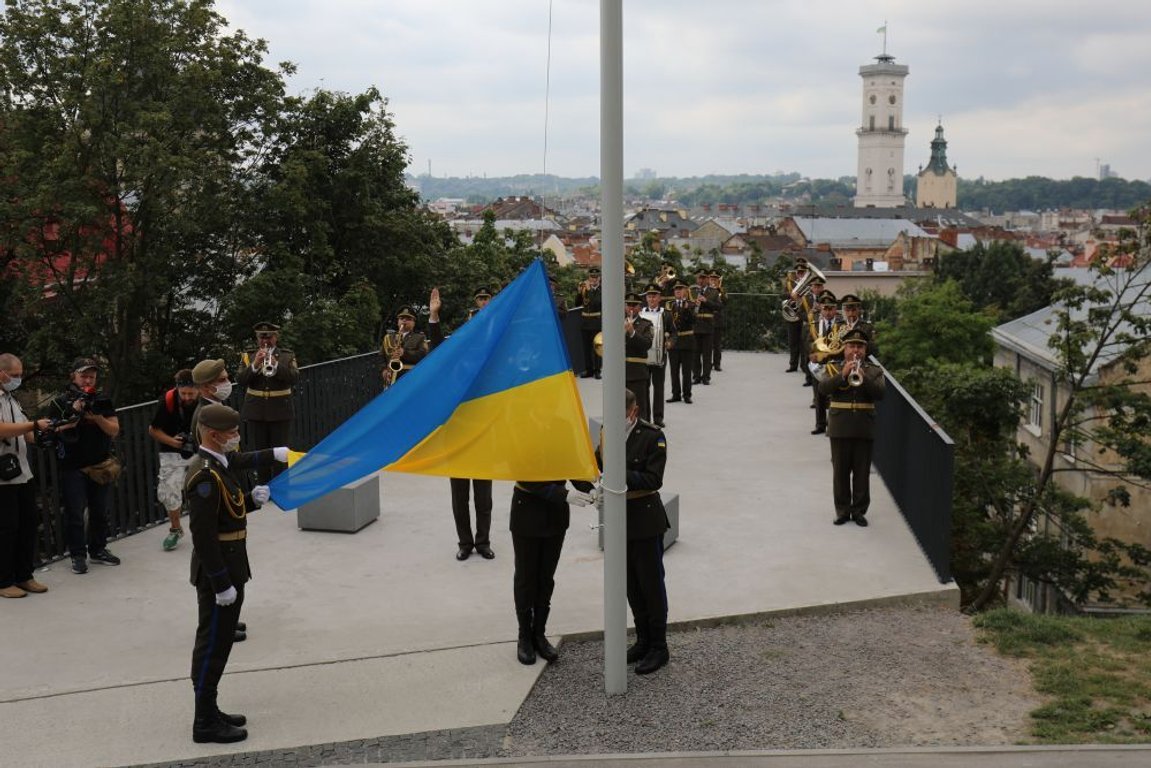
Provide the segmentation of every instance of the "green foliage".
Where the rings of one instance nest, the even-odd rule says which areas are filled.
[[[311,302],[303,312],[293,317],[283,328],[284,343],[294,350],[298,359],[304,363],[324,361],[360,353],[372,348],[380,338],[379,325],[380,309],[374,286],[364,278],[352,285],[345,294],[337,299],[322,298]]]
[[[958,201],[964,210],[989,210],[993,212],[1055,210],[1065,208],[1127,210],[1140,205],[1151,198],[1151,185],[1144,181],[1129,181],[1117,178],[1100,180],[1078,177],[1068,180],[1056,180],[1043,177],[1032,176],[1021,179],[1011,179],[998,182],[990,182],[980,178],[973,180],[959,178],[957,191]]]
[[[994,316],[976,307],[962,292],[958,284],[951,281],[936,285],[925,280],[905,280],[898,293],[897,319],[894,323],[882,322],[877,325],[877,337],[881,340],[884,363],[888,369],[897,372],[933,362],[951,362],[968,365],[986,365],[990,360],[994,345],[988,333],[994,324]]]
[[[942,283],[952,280],[958,284],[962,292],[975,306],[985,310],[994,310],[997,325],[1027,314],[1051,304],[1053,295],[1065,282],[1053,278],[1052,260],[1040,262],[1028,255],[1018,243],[998,241],[986,246],[980,243],[967,251],[961,251],[941,256],[935,271],[935,281]]]

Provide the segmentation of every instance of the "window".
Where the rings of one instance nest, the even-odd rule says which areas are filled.
[[[875,116],[873,115],[869,117],[869,130],[874,131],[875,129]]]
[[[895,119],[893,115],[889,115],[888,120],[888,131],[895,131]]]
[[[872,94],[869,98],[869,102],[874,105],[876,103],[877,99],[876,95]]]
[[[1027,420],[1028,427],[1036,434],[1042,434],[1042,417],[1044,397],[1044,387],[1042,383],[1038,381],[1033,381],[1028,409]]]

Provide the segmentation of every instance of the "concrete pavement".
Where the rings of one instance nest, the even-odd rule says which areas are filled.
[[[0,652],[8,660],[0,684],[0,716],[5,724],[4,753],[18,766],[130,765],[508,723],[544,666],[522,667],[513,658],[516,627],[511,600],[512,555],[507,523],[511,483],[495,483],[494,560],[457,562],[447,479],[383,474],[381,519],[354,535],[299,531],[294,516],[268,506],[250,519],[249,551],[254,573],[243,609],[250,640],[236,647],[220,689],[221,707],[249,715],[251,737],[240,745],[197,745],[191,742],[192,694],[188,675],[195,620],[195,594],[187,582],[190,545],[162,553],[164,525],[112,544],[124,565],[73,576],[64,562],[37,576],[51,592],[4,602]],[[873,477],[872,526],[833,528],[827,440],[811,436],[810,394],[779,355],[728,352],[710,387],[696,387],[694,404],[667,404],[669,456],[665,490],[681,494],[681,539],[666,555],[672,623],[706,623],[781,612],[823,610],[896,601],[922,601],[958,605],[957,588],[939,584],[877,475]],[[593,529],[594,511],[576,509],[558,569],[550,635],[589,635],[602,629],[602,558]],[[579,381],[588,416],[600,415],[601,381]]]

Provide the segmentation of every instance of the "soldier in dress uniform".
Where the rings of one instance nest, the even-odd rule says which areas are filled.
[[[639,408],[633,392],[629,388],[625,392],[625,405],[628,428],[625,449],[627,488],[626,514],[627,540],[626,564],[627,572],[627,599],[632,611],[637,642],[627,649],[627,662],[636,664],[635,674],[649,674],[663,667],[669,660],[666,636],[668,608],[663,561],[663,534],[670,527],[660,495],[667,458],[667,441],[661,429],[639,419]],[[595,452],[602,467],[601,447]]]
[[[695,350],[694,328],[695,322],[695,303],[689,299],[687,283],[680,280],[675,283],[675,298],[666,303],[672,322],[672,337],[668,355],[670,370],[672,395],[666,402],[681,402],[692,404],[692,373]]]
[[[838,303],[832,291],[823,291],[819,298],[819,319],[815,321],[812,331],[814,335],[809,351],[809,374],[817,383],[819,369],[828,363],[838,363],[842,358],[842,351],[840,342],[843,326],[842,321],[838,314]],[[816,386],[813,390],[813,406],[815,410],[815,427],[810,434],[815,435],[825,434],[827,426],[827,416],[828,398]],[[831,351],[822,351],[817,348],[821,343]]]
[[[625,300],[624,338],[625,352],[625,375],[626,387],[636,393],[641,413],[650,411],[650,405],[647,400],[647,392],[648,374],[647,369],[648,353],[653,343],[654,328],[652,323],[643,317],[640,312],[643,301],[638,293],[628,293]]]
[[[246,550],[246,514],[269,500],[268,486],[256,486],[246,495],[238,475],[240,471],[286,462],[289,449],[285,447],[238,453],[240,414],[222,404],[208,404],[199,411],[199,449],[187,471],[185,487],[190,509],[189,525],[193,544],[190,575],[197,592],[198,622],[190,672],[195,694],[194,742],[232,743],[246,739],[245,716],[222,713],[217,706],[217,690],[234,641],[235,632],[244,598],[244,586],[251,576]]]
[[[249,437],[255,450],[289,444],[293,411],[293,386],[300,377],[294,352],[278,345],[280,327],[270,322],[259,322],[254,327],[258,347],[244,351],[236,380],[239,385],[247,389],[240,413],[242,418],[247,424]],[[258,469],[257,481],[264,485],[283,468],[270,464]]]
[[[712,291],[708,282],[708,273],[702,269],[696,275],[697,283],[695,287],[696,308],[695,313],[695,355],[693,359],[693,384],[710,385],[714,331],[714,322],[717,293]]]
[[[492,494],[493,482],[488,479],[475,479],[451,477],[450,482],[452,510],[458,538],[457,560],[463,561],[469,558],[474,549],[484,559],[494,559],[495,554],[490,545],[490,532],[493,504]],[[433,288],[429,300],[429,324],[430,349],[435,349],[446,338],[439,317],[442,303],[438,288]],[[474,292],[473,298],[475,305],[468,311],[468,320],[485,307],[493,296],[487,288],[481,287]],[[473,534],[471,522],[471,501],[474,495],[476,527]]]
[[[802,298],[796,295],[794,289],[807,273],[807,262],[805,258],[797,257],[794,270],[788,272],[784,281],[784,294],[797,303],[799,309],[795,320],[786,320],[789,355],[789,365],[786,372],[794,372],[798,370],[800,361],[803,354],[803,327],[806,321]]]
[[[876,403],[884,397],[886,380],[880,368],[867,363],[868,336],[857,327],[843,335],[844,357],[843,363],[825,366],[820,376],[819,390],[830,398],[828,430],[833,470],[833,495],[836,514],[834,525],[842,525],[850,519],[860,526],[868,526],[866,516],[870,502],[869,481],[875,429]]]
[[[597,267],[590,267],[587,280],[580,284],[577,302],[582,306],[581,315],[581,337],[583,344],[584,369],[581,378],[601,378],[601,361],[594,351],[594,338],[602,329],[602,293],[600,285],[601,270]]]
[[[809,355],[811,346],[818,334],[813,331],[820,317],[820,299],[826,289],[825,281],[816,277],[810,284],[810,293],[802,298],[800,302],[800,311],[802,331],[802,343],[805,359]],[[816,383],[810,371],[807,363],[803,366],[804,376],[803,386],[812,386]]]
[[[653,324],[653,342],[647,358],[648,386],[643,387],[648,391],[649,410],[640,413],[642,418],[662,428],[664,424],[664,386],[668,355],[674,330],[670,312],[664,305],[662,290],[658,284],[654,282],[648,286],[644,295],[646,304],[641,310],[641,316]]]
[[[727,300],[727,295],[722,286],[722,276],[717,270],[713,269],[708,273],[709,290],[713,295],[710,300],[713,306],[714,320],[714,327],[712,343],[712,371],[722,371],[721,367],[723,346],[723,334],[725,322],[725,307]]]
[[[415,330],[416,314],[410,306],[403,306],[397,313],[397,330],[389,330],[385,335],[381,345],[381,355],[385,360],[381,373],[385,388],[392,385],[408,372],[411,368],[425,357],[429,350],[429,344],[424,334]]]
[[[859,297],[853,294],[845,294],[841,299],[841,308],[846,332],[857,328],[863,331],[868,337],[868,355],[878,357],[878,349],[874,327],[872,323],[862,319],[863,302]]]

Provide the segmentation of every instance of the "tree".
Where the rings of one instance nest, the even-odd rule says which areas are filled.
[[[1062,532],[1087,545],[1095,543],[1102,563],[1113,567],[1109,573],[1093,563],[1084,572],[1086,582],[1077,597],[1093,591],[1104,593],[1115,584],[1115,574],[1133,576],[1151,562],[1146,549],[1113,539],[1097,542],[1069,512],[1081,506],[1058,487],[1056,457],[1070,444],[1091,448],[1075,454],[1091,471],[1114,478],[1118,482],[1110,501],[1120,505],[1129,503],[1128,484],[1151,487],[1151,397],[1148,393],[1151,316],[1151,240],[1151,206],[1135,212],[1140,228],[1121,233],[1121,241],[1112,252],[1101,254],[1091,266],[1096,280],[1089,285],[1069,286],[1058,292],[1051,317],[1053,331],[1047,343],[1057,364],[1056,380],[1061,383],[1061,398],[1042,455],[1035,456],[1036,472],[1032,486],[1005,514],[1008,518],[1008,528],[991,563],[985,583],[968,610],[979,611],[997,597],[1004,576],[1012,567],[1023,567],[1038,550],[1058,546],[1049,539],[1026,535],[1040,516],[1066,521]],[[1059,550],[1074,555],[1066,546]]]
[[[246,202],[245,185],[265,146],[269,117],[277,114],[286,66],[277,72],[262,65],[266,45],[239,32],[229,34],[209,0],[29,0],[8,3],[0,22],[0,180],[4,246],[21,278],[44,295],[26,310],[33,313],[26,355],[61,374],[72,355],[97,353],[109,360],[110,376],[104,383],[115,397],[150,395],[181,360],[170,349],[172,338],[184,331],[177,323],[209,322],[212,304],[246,272],[236,223]]]
[[[896,322],[880,322],[876,331],[885,366],[898,373],[933,361],[957,363],[967,365],[985,365],[990,362],[993,345],[989,333],[994,324],[993,315],[976,307],[962,292],[958,284],[953,281],[935,284],[926,280],[906,280],[899,288]]]
[[[950,280],[957,282],[964,294],[977,308],[995,310],[998,324],[1019,317],[1051,304],[1052,295],[1066,282],[1054,278],[1052,258],[1041,262],[1029,256],[1017,242],[996,241],[987,246],[979,242],[971,249],[941,256],[935,272],[935,280],[941,283]]]

